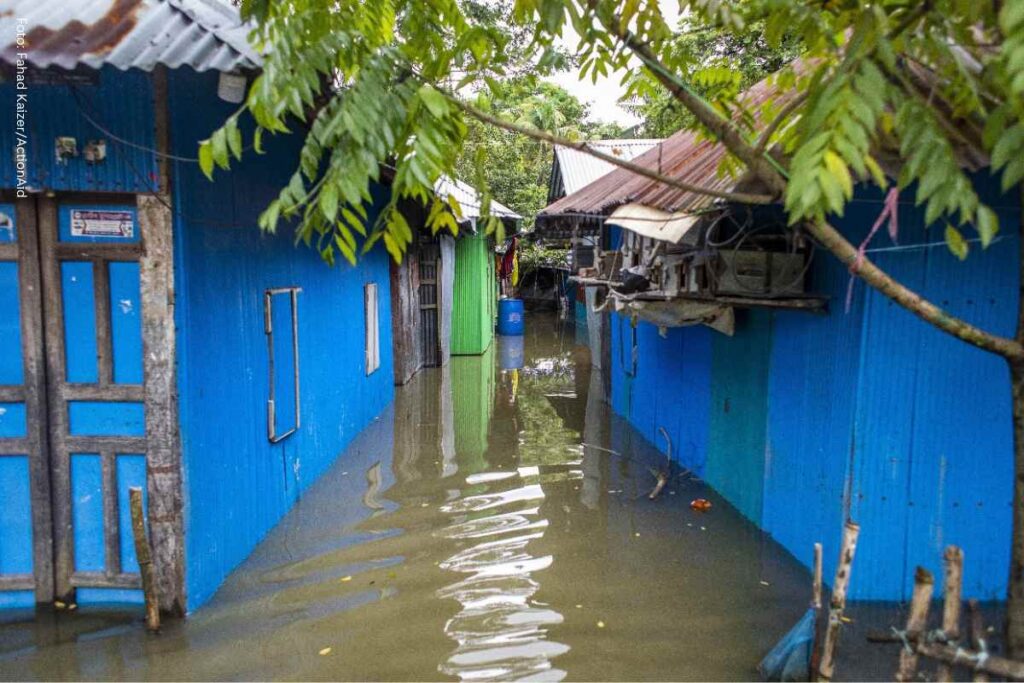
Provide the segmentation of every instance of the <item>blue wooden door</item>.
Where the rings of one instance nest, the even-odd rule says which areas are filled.
[[[127,489],[147,486],[145,400],[140,261],[144,246],[133,195],[94,199],[75,197],[0,197],[0,599],[0,607],[27,607],[56,599],[83,602],[122,602],[142,599],[131,529]]]
[[[40,200],[40,252],[44,290],[50,476],[52,488],[55,595],[84,602],[138,600],[140,582],[131,531],[127,489],[136,486],[146,490],[146,443],[140,266],[143,244],[134,198],[126,196],[122,201],[69,199]]]
[[[23,607],[52,600],[54,587],[50,488],[45,406],[45,379],[42,318],[42,298],[37,235],[37,216],[35,200],[0,196],[0,608]]]

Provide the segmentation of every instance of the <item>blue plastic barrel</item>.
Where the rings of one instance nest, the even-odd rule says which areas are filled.
[[[524,337],[521,335],[510,336],[498,335],[499,364],[500,370],[509,370],[522,369],[524,366]]]
[[[523,301],[519,299],[501,299],[498,303],[498,315],[497,330],[500,335],[505,335],[509,336],[520,335],[524,334],[524,310]]]

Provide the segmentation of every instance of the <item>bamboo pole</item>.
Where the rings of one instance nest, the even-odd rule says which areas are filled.
[[[905,632],[908,638],[919,638],[924,633],[927,623],[927,619],[934,586],[934,580],[932,574],[922,567],[918,567],[915,574],[915,580],[912,598]],[[919,646],[915,647],[909,643],[900,650],[899,664],[895,677],[895,681],[910,681],[914,679],[917,667]]]
[[[959,629],[962,601],[963,550],[950,544],[946,550],[944,556],[944,585],[943,592],[944,596],[942,628],[947,642],[955,645],[959,639]],[[953,668],[948,662],[941,662],[937,670],[937,681],[947,683],[953,680]]]
[[[821,543],[814,543],[814,550],[813,572],[812,593],[812,607],[820,610],[822,606],[823,568],[823,547]]]
[[[969,619],[969,637],[970,647],[977,652],[987,652],[987,645],[982,617],[977,600],[972,598],[968,603]],[[983,671],[977,669],[973,677],[973,681],[978,682],[985,683],[989,680],[989,676]]]
[[[817,680],[822,681],[830,681],[834,673],[835,651],[840,630],[842,623],[841,619],[845,604],[853,561],[860,529],[854,521],[847,521],[844,527],[839,558],[834,579],[828,619]]]
[[[146,626],[149,631],[158,631],[160,627],[159,601],[150,547],[146,534],[143,511],[142,488],[132,486],[129,491],[131,519],[137,559],[139,566],[145,600]]]
[[[957,666],[963,666],[974,670],[979,673],[986,672],[995,676],[1011,680],[1024,680],[1024,663],[992,655],[981,657],[976,653],[964,650],[952,645],[926,642],[922,641],[916,646],[916,651],[923,656],[939,660]]]

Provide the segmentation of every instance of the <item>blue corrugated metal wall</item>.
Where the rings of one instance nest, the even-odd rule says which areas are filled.
[[[914,566],[921,564],[938,572],[944,545],[954,542],[965,549],[965,594],[987,600],[1003,596],[1007,577],[1012,447],[1008,374],[1002,361],[942,334],[858,282],[849,313],[844,306],[849,274],[830,254],[819,252],[812,269],[813,289],[832,298],[826,317],[792,312],[761,313],[739,326],[732,340],[714,333],[706,348],[681,353],[674,330],[664,340],[645,322],[638,326],[636,376],[629,372],[629,321],[612,316],[612,406],[664,452],[657,425],[688,417],[693,403],[708,405],[704,440],[693,457],[681,452],[684,463],[706,461],[706,480],[802,561],[809,564],[813,542],[824,542],[827,577],[834,569],[840,526],[848,511],[863,527],[851,592],[856,599],[905,599],[908,595]],[[966,263],[959,262],[943,247],[941,230],[924,230],[922,212],[906,202],[900,212],[900,248],[881,235],[872,242],[874,260],[898,278],[967,320],[1003,334],[1013,334],[1017,305],[1019,204],[1015,198],[987,196],[1001,216],[1002,238],[985,252],[976,246]],[[838,225],[851,240],[859,241],[882,208],[876,195],[862,191]],[[672,378],[688,378],[688,386],[672,386]],[[992,192],[982,178],[981,193]]]
[[[155,186],[155,158],[150,152],[116,143],[87,120],[87,116],[114,135],[145,147],[153,148],[154,134],[152,92],[149,74],[135,70],[124,72],[107,66],[99,72],[97,84],[67,85],[29,84],[27,121],[29,142],[27,148],[28,182],[35,189],[122,192],[149,191]],[[81,156],[87,143],[104,138],[107,143],[107,161],[88,165]],[[65,162],[57,161],[55,146],[57,136],[76,138],[79,157]],[[0,146],[5,156],[15,149],[15,130],[12,119],[11,125],[0,127]],[[17,187],[16,170],[14,163],[0,164],[0,186],[12,188]],[[0,97],[13,111],[16,92],[12,82],[0,86]]]
[[[257,214],[295,167],[296,139],[278,137],[269,141],[266,157],[248,156],[232,175],[218,174],[216,183],[207,182],[194,164],[175,165],[179,372],[183,448],[186,476],[186,571],[189,609],[206,602],[230,570],[243,560],[292,504],[393,397],[388,256],[377,248],[356,267],[327,268],[313,251],[293,245],[291,232],[283,226],[277,236],[261,235],[256,226]],[[267,344],[263,326],[263,290],[282,286],[302,286],[298,299],[302,428],[276,446],[267,442]],[[215,98],[217,77],[182,71],[173,73],[170,83],[173,144],[177,155],[194,156],[195,144],[234,108]],[[378,284],[381,366],[370,376],[365,375],[363,286],[372,281]]]
[[[704,476],[707,453],[711,402],[710,361],[712,349],[712,331],[699,327],[667,329],[665,338],[661,338],[653,325],[641,322],[637,327],[637,359],[635,376],[628,376],[626,371],[631,359],[632,328],[628,318],[615,314],[610,317],[612,348],[612,401],[615,411],[629,420],[645,438],[666,452],[667,444],[658,427],[664,428],[671,438],[674,459],[700,476]]]

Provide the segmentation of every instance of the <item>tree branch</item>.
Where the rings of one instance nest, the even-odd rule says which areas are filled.
[[[792,98],[784,105],[777,115],[761,134],[754,150],[759,156],[765,153],[772,137],[790,115],[808,99],[808,91],[805,90]]]
[[[449,100],[469,115],[485,123],[544,142],[576,150],[637,174],[683,191],[714,197],[732,202],[750,204],[768,204],[774,202],[774,197],[767,195],[723,191],[684,182],[646,167],[591,148],[586,141],[572,141],[532,127],[515,124],[483,111],[449,93],[445,93]]]
[[[833,226],[825,221],[813,221],[807,227],[812,236],[873,288],[938,329],[979,348],[1018,362],[1024,362],[1024,344],[1016,340],[989,333],[942,309],[894,279],[866,258]],[[732,154],[745,163],[752,173],[763,182],[774,195],[781,196],[786,191],[787,181],[756,148],[747,143],[731,121],[723,117],[698,97],[661,62],[653,50],[625,27],[618,16],[614,15],[612,20],[602,20],[604,27],[633,51],[675,98],[693,114]],[[912,12],[901,26],[905,27],[913,24],[920,15]]]

